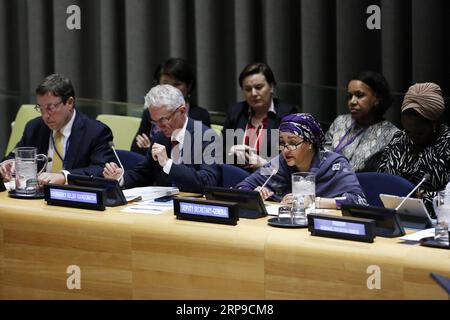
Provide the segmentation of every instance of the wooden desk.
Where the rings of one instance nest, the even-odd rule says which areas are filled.
[[[229,226],[176,220],[172,214],[152,215],[122,213],[118,207],[102,212],[48,206],[41,200],[20,200],[8,198],[6,193],[0,193],[0,298],[5,299],[272,299],[442,299],[448,298],[429,276],[430,270],[450,277],[450,251],[403,244],[397,239],[376,238],[373,244],[323,238],[311,237],[306,229],[278,229],[267,226],[266,219],[251,220],[241,219],[236,226]],[[366,272],[368,265],[378,265],[381,269],[381,290],[368,290],[366,283],[369,276]],[[81,267],[81,290],[69,290],[65,284],[69,276],[66,271],[71,264]]]

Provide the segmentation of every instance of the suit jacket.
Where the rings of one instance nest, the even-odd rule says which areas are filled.
[[[188,115],[191,119],[201,121],[208,127],[212,126],[211,125],[210,117],[209,112],[205,109],[195,105],[190,104],[189,107]],[[150,137],[151,137],[152,126],[151,121],[150,113],[147,107],[142,114],[140,126],[136,135],[144,133]],[[131,147],[131,151],[146,155],[148,148],[139,148],[134,138]]]
[[[240,129],[245,130],[250,118],[249,115],[249,111],[250,107],[246,101],[241,101],[229,107],[222,132],[224,147],[224,156],[226,156],[228,150],[225,148],[238,144],[242,144],[242,141],[238,141],[235,137],[234,141],[226,141],[226,129],[234,129],[232,130]],[[263,138],[263,144],[262,146],[266,151],[265,155],[273,157],[279,154],[277,149],[277,154],[271,154],[270,151],[272,146],[271,143],[270,134],[272,129],[278,129],[282,118],[288,114],[297,113],[298,111],[296,106],[288,104],[280,103],[278,99],[274,99],[274,106],[276,114],[269,112],[268,119],[267,131]]]
[[[211,186],[218,186],[221,182],[221,173],[220,166],[216,164],[206,164],[203,156],[199,157],[199,151],[203,152],[209,145],[215,143],[216,136],[213,130],[192,119],[188,118],[188,121],[182,151],[182,164],[177,164],[173,163],[169,174],[165,173],[159,163],[152,158],[151,152],[148,152],[144,161],[136,165],[134,169],[126,171],[124,175],[124,187],[129,188],[156,184],[162,186],[174,186],[179,187],[180,191],[202,193],[204,185]],[[170,138],[165,137],[162,132],[158,132],[151,144],[156,143],[166,146],[167,155],[170,157],[172,147]],[[194,127],[198,135],[200,129],[203,137],[203,135],[208,129],[210,134],[215,137],[212,141],[202,141],[201,150],[197,150],[199,145],[198,141],[193,140],[198,137],[194,133]],[[196,163],[196,154],[200,159],[200,163]],[[214,152],[211,152],[212,156],[214,156]]]
[[[77,110],[68,143],[68,147],[63,164],[63,168],[73,174],[98,176],[102,177],[102,172],[106,162],[116,162],[115,157],[108,143],[114,139],[110,128],[98,121],[90,118]],[[40,116],[28,122],[26,126],[22,138],[15,147],[36,147],[38,153],[47,154],[49,147],[49,142],[51,131],[46,125]],[[11,159],[15,157],[12,152],[4,159]]]

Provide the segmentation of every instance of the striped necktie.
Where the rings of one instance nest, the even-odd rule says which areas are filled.
[[[62,160],[60,157],[64,158],[63,149],[63,137],[62,132],[58,131],[55,133],[54,146],[54,151],[52,163],[52,172],[55,173],[59,172],[63,169],[63,165]]]

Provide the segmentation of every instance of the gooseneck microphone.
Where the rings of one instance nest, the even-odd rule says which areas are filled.
[[[404,203],[419,187],[421,185],[427,180],[430,178],[430,173],[429,175],[428,173],[424,175],[422,179],[411,191],[401,202],[395,209],[397,211]]]
[[[122,169],[122,173],[118,180],[119,180],[123,177],[125,169],[124,168],[119,158],[115,149],[114,143],[111,141],[108,143],[115,155],[115,156],[119,163],[120,168]]]

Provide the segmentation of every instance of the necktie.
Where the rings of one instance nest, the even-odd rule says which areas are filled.
[[[62,160],[60,157],[64,158],[63,151],[63,136],[61,132],[57,131],[55,134],[54,146],[54,150],[52,166],[52,172],[55,173],[59,172],[63,169]]]
[[[175,140],[174,140],[170,143],[172,144],[172,148],[171,152],[172,156],[172,160],[173,160],[175,164],[179,164],[180,162],[180,155],[179,142]]]

